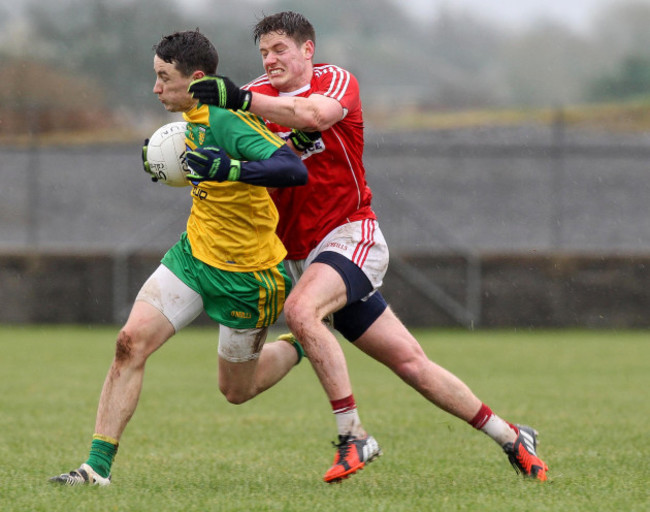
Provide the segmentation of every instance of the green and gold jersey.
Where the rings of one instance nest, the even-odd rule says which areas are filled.
[[[192,188],[193,203],[187,226],[187,231],[194,258],[222,270],[245,272],[263,270],[276,265],[284,259],[287,252],[275,232],[279,216],[276,208],[266,188],[237,182],[216,182],[204,181]],[[217,146],[223,148],[231,158],[248,161],[255,161],[269,158],[285,141],[268,130],[262,119],[250,113],[223,109],[206,105],[201,106],[183,114],[188,130],[185,143],[192,149],[205,146]]]

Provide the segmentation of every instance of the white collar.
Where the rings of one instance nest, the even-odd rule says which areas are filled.
[[[305,92],[310,89],[311,85],[312,84],[307,84],[301,88],[294,91],[288,92],[279,92],[279,96],[295,96]]]

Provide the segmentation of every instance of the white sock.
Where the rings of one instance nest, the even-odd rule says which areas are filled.
[[[516,431],[511,427],[509,423],[505,421],[493,413],[492,415],[480,430],[490,437],[501,446],[503,446],[509,442],[514,443],[517,435]]]
[[[362,428],[360,419],[356,407],[354,409],[344,412],[335,413],[335,416],[339,435],[344,436],[351,435],[362,438],[365,433]]]
[[[474,418],[469,422],[473,427],[485,433],[501,446],[509,442],[513,443],[516,439],[517,433],[514,426],[504,420],[492,412],[488,405],[482,404],[481,408]]]

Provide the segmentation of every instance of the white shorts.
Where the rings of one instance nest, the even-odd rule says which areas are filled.
[[[364,220],[347,223],[334,229],[314,248],[304,260],[285,260],[285,267],[295,285],[297,281],[307,267],[319,254],[329,251],[338,253],[352,262],[363,271],[373,288],[371,293],[380,288],[387,270],[389,261],[389,251],[385,240],[376,220],[364,219]]]
[[[203,301],[200,295],[189,287],[164,265],[160,265],[143,285],[136,297],[135,301],[144,301],[159,310],[170,321],[176,333],[191,323],[203,310]],[[235,329],[220,324],[218,352],[219,356],[230,362],[244,362],[258,358],[266,338],[268,328]]]

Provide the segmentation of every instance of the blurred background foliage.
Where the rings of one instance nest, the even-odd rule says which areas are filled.
[[[295,0],[195,0],[191,2],[172,0],[60,0],[51,3],[35,0],[1,1],[0,7],[0,137],[36,132],[106,130],[119,125],[128,133],[148,130],[166,116],[153,93],[152,46],[164,35],[177,30],[198,28],[213,40],[220,54],[220,71],[241,84],[262,73],[261,61],[250,33],[253,26],[262,15],[288,9],[303,12],[317,28],[317,61],[333,62],[351,70],[361,82],[363,102],[369,119],[389,119],[394,111],[441,112],[494,109],[527,109],[609,102],[635,102],[644,108],[650,85],[650,3],[631,0],[618,2],[596,14],[588,30],[579,30],[556,21],[546,21],[516,29],[503,27],[472,12],[460,12],[442,8],[433,18],[415,19],[390,0],[333,0],[309,3]]]

